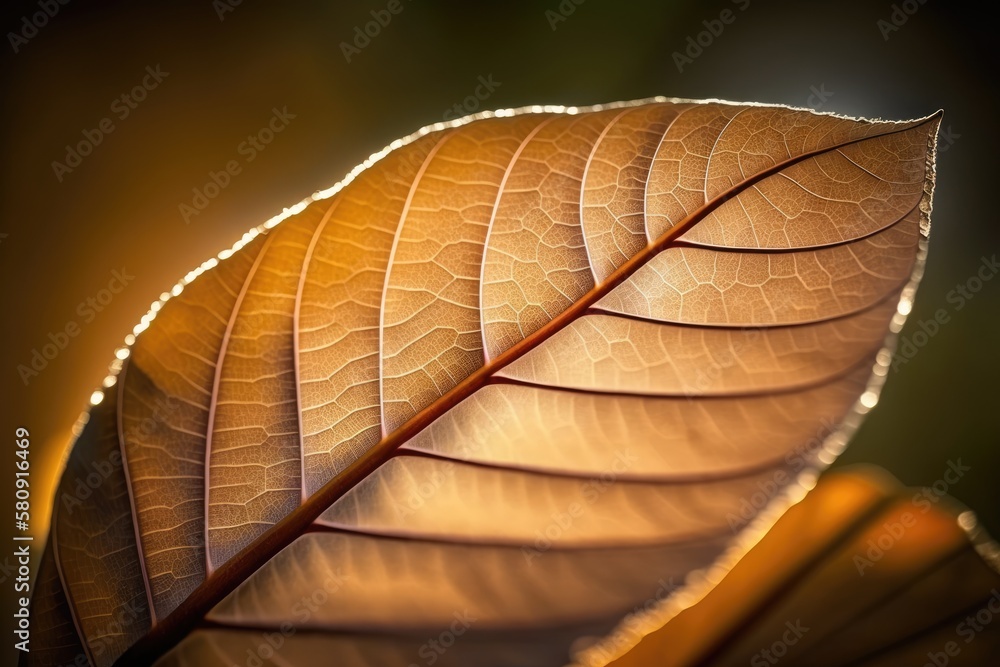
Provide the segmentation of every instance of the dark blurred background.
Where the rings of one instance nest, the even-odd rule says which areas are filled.
[[[0,156],[0,263],[4,319],[2,480],[13,478],[15,426],[31,429],[34,532],[43,539],[50,498],[74,422],[103,378],[114,349],[164,289],[253,226],[343,177],[348,170],[390,141],[429,123],[479,110],[547,103],[581,105],[659,95],[778,103],[866,117],[909,119],[945,109],[929,262],[913,313],[903,333],[915,351],[892,375],[881,401],[838,464],[864,461],[882,465],[908,485],[930,485],[941,479],[952,461],[971,468],[947,492],[976,510],[994,535],[1000,535],[1000,347],[1000,278],[968,285],[970,299],[956,294],[1000,248],[995,209],[998,99],[995,27],[986,10],[961,1],[839,2],[549,0],[545,2],[485,3],[397,0],[401,8],[366,46],[355,32],[394,2],[266,2],[247,0],[147,3],[36,0],[8,2],[3,11],[3,150]],[[180,209],[231,159],[243,169],[188,223]],[[17,365],[30,366],[33,353],[74,323],[80,329],[38,375],[23,380]],[[267,124],[276,108],[294,116],[286,128],[253,156],[240,144]],[[728,8],[734,18],[700,53],[689,44]],[[66,147],[97,136],[103,119],[112,130],[77,163]],[[943,307],[950,318],[933,336],[913,335]],[[117,269],[129,279],[120,293],[104,292]],[[481,78],[492,82],[487,100],[473,97]],[[11,572],[0,567],[4,600],[11,595]]]

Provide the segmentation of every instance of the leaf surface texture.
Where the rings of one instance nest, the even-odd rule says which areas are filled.
[[[180,640],[165,662],[236,660],[249,636],[293,620],[298,632],[274,664],[297,664],[318,651],[348,664],[410,664],[427,640],[463,619],[474,618],[443,664],[563,664],[581,647],[579,637],[602,635],[666,579],[680,581],[717,561],[740,531],[731,518],[763,488],[776,498],[817,462],[829,436],[841,439],[873,402],[887,363],[886,336],[900,327],[919,274],[928,230],[937,116],[905,123],[862,121],[785,108],[721,103],[653,101],[580,110],[497,113],[416,134],[276,226],[251,231],[236,248],[174,290],[131,344],[113,390],[94,410],[64,476],[63,491],[74,483],[73,466],[119,453],[107,482],[79,508],[59,507],[43,577],[45,632],[75,640],[94,664],[154,659]],[[104,618],[136,603],[146,610],[109,639]],[[319,590],[329,599],[303,615],[298,602]]]

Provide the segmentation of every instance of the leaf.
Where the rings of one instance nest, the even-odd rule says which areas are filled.
[[[438,664],[562,664],[580,647],[577,637],[602,634],[668,577],[679,581],[719,560],[758,509],[801,487],[799,476],[831,461],[877,396],[887,370],[886,336],[899,329],[909,308],[925,252],[933,177],[933,150],[940,114],[905,123],[863,121],[779,107],[657,100],[586,109],[537,108],[488,114],[427,128],[375,155],[343,182],[254,230],[164,294],[117,352],[105,399],[92,409],[63,477],[51,535],[51,562],[40,574],[49,622],[37,635],[74,658],[65,620],[72,619],[78,645],[93,664],[151,662],[180,641],[179,656],[204,642],[206,627],[238,648],[261,632],[300,631],[280,660],[308,662],[312,651],[346,663],[424,661],[429,639],[461,624],[463,639]],[[78,485],[96,469],[102,481],[92,493]],[[323,591],[327,603],[303,610],[302,600]]]
[[[1000,549],[978,529],[973,514],[932,489],[906,489],[882,470],[861,468],[826,475],[803,502],[789,510],[754,548],[700,602],[677,614],[677,605],[666,605],[658,612],[669,622],[635,616],[599,647],[594,647],[582,662],[615,667],[760,664],[775,664],[775,658],[786,664],[823,666],[933,664],[980,666],[1000,655],[1000,624],[981,622],[1000,611]],[[621,646],[633,643],[636,634],[645,634],[634,648],[608,663],[607,655],[622,654]],[[770,661],[762,653],[772,648]]]

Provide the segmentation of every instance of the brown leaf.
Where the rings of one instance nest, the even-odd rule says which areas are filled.
[[[818,666],[940,664],[977,667],[1000,655],[1000,624],[986,622],[1000,611],[1000,551],[976,526],[974,516],[948,499],[904,487],[881,470],[860,468],[826,475],[804,501],[783,515],[765,537],[700,602],[676,615],[677,606],[669,603],[652,614],[632,617],[606,641],[583,655],[582,663],[618,667],[657,665],[664,667],[786,664]],[[608,655],[622,656],[608,662]]]
[[[664,578],[680,580],[718,560],[758,508],[800,486],[798,476],[832,460],[859,419],[875,402],[887,369],[886,335],[899,330],[913,296],[925,251],[939,114],[905,123],[863,121],[780,107],[658,100],[587,109],[533,109],[487,114],[423,130],[369,160],[340,185],[246,235],[237,246],[192,272],[156,305],[118,352],[107,399],[93,410],[59,494],[68,495],[89,460],[121,452],[99,491],[53,518],[52,566],[66,601],[39,635],[55,638],[72,617],[81,645],[93,663],[152,661],[183,639],[172,660],[195,651],[240,652],[251,632],[301,629],[280,660],[295,662],[315,651],[352,663],[422,661],[426,640],[474,616],[444,663],[561,664],[578,636],[604,633]],[[102,622],[140,603],[142,609],[108,635]],[[296,605],[328,584],[328,602],[306,612]]]

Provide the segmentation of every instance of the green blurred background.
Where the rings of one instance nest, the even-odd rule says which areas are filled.
[[[402,10],[348,62],[342,47],[388,0],[327,3],[206,0],[149,4],[71,0],[25,41],[11,37],[39,7],[36,2],[7,2],[3,22],[3,150],[0,159],[0,273],[3,283],[3,426],[8,438],[1,457],[3,480],[12,478],[15,426],[30,428],[35,478],[33,516],[38,535],[72,425],[103,377],[114,348],[164,289],[255,225],[341,178],[350,168],[394,139],[449,116],[473,94],[482,76],[496,85],[479,109],[551,103],[581,105],[659,95],[777,103],[869,117],[908,119],[945,109],[929,262],[904,338],[925,344],[893,374],[880,402],[837,465],[864,461],[882,465],[908,485],[931,485],[957,460],[972,469],[947,491],[976,510],[993,534],[1000,534],[1000,391],[1000,277],[987,282],[959,311],[947,295],[979,271],[982,259],[1000,251],[1000,232],[993,211],[997,168],[997,54],[992,19],[970,4],[940,0],[890,2],[668,1],[554,0],[516,4],[398,0]],[[178,208],[231,159],[242,161],[243,170],[187,225]],[[16,369],[71,321],[81,332],[26,386]],[[106,117],[115,129],[60,182],[51,166]],[[266,125],[276,107],[296,116],[250,163],[239,144]],[[727,8],[736,18],[680,72],[674,57]],[[147,65],[169,74],[124,118],[114,100],[142,82]],[[101,293],[117,269],[135,277],[94,316],[78,304]],[[951,318],[932,338],[912,337],[941,307]],[[0,571],[4,600],[11,594],[9,577]]]

